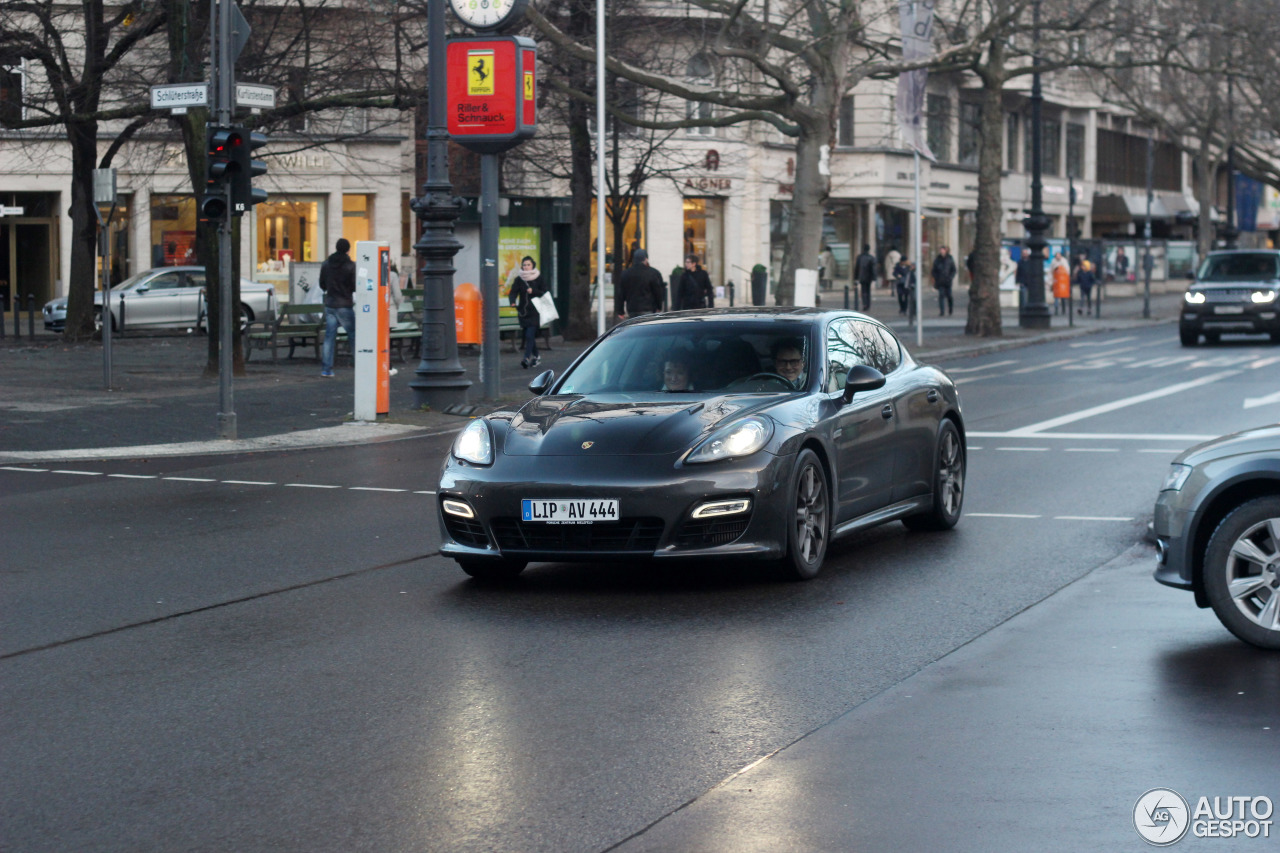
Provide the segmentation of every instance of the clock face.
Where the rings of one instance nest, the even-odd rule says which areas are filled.
[[[450,0],[450,5],[457,17],[466,25],[478,30],[495,30],[520,17],[523,13],[527,0]]]

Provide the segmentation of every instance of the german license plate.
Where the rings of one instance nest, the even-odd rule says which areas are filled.
[[[1244,313],[1244,308],[1241,306],[1216,306],[1213,313],[1220,315],[1239,315]]]
[[[584,524],[617,522],[619,518],[619,503],[617,499],[522,499],[522,520],[526,522],[564,524]]]

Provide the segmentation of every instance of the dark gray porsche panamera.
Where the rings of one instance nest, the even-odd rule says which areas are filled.
[[[493,579],[515,576],[530,562],[707,559],[773,560],[791,577],[807,579],[819,573],[830,540],[867,527],[899,519],[911,529],[949,530],[960,518],[966,467],[965,432],[957,390],[943,370],[916,362],[887,327],[855,312],[803,308],[748,308],[681,312],[640,317],[621,323],[583,352],[560,378],[548,370],[531,382],[532,400],[472,421],[459,435],[443,467],[437,494],[443,539],[441,550],[472,576]]]

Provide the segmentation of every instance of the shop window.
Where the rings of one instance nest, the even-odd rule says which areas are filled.
[[[726,277],[723,266],[723,229],[725,200],[721,198],[684,198],[683,203],[683,219],[684,231],[683,254],[695,254],[717,288],[723,285]]]
[[[1060,152],[1062,127],[1060,121],[1042,118],[1041,127],[1042,149],[1041,174],[1047,176],[1057,176],[1061,174],[1060,163]],[[1024,135],[1024,170],[1030,172],[1033,168],[1033,131],[1031,117],[1027,116],[1026,131]]]
[[[326,213],[325,197],[285,196],[272,195],[270,199],[256,207],[256,267],[255,280],[272,282],[281,295],[288,294],[289,268],[293,262],[321,262],[327,256],[326,235],[323,229]]]
[[[1085,131],[1084,125],[1073,123],[1068,123],[1066,141],[1066,164],[1068,176],[1077,179],[1082,179],[1084,171],[1084,153]]]
[[[1006,134],[1005,165],[1006,171],[1018,171],[1019,131],[1020,117],[1017,113],[1006,113]]]
[[[846,95],[841,98],[839,108],[837,130],[837,145],[841,147],[851,147],[855,145],[854,122],[854,96]]]
[[[710,86],[713,82],[713,67],[710,57],[703,53],[697,53],[689,59],[686,68],[686,78],[690,84],[700,86]],[[686,118],[690,120],[709,121],[714,117],[713,104],[697,101],[686,101]],[[692,127],[687,129],[688,135],[714,135],[715,127]]]
[[[652,249],[645,245],[646,200],[642,197],[637,199],[623,229],[623,257],[620,264],[616,264],[613,256],[614,246],[613,234],[614,230],[612,221],[606,215],[605,220],[605,235],[606,271],[616,273],[630,264],[631,256],[636,248]],[[591,269],[593,277],[598,268],[596,203],[593,198],[591,212]]]
[[[356,242],[371,239],[372,229],[373,196],[365,194],[344,194],[343,199],[343,224],[342,235],[351,242],[353,249]]]
[[[23,104],[24,72],[22,64],[8,66],[0,66],[0,126],[10,126],[23,119]]]
[[[151,256],[150,268],[170,266],[198,264],[195,250],[197,213],[194,197],[187,195],[152,195],[150,201],[151,220],[150,237]]]

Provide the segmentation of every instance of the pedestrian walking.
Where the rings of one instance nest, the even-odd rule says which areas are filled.
[[[1115,281],[1126,282],[1129,280],[1129,260],[1123,247],[1118,247],[1115,262]]]
[[[872,284],[877,279],[877,265],[875,257],[871,252],[869,244],[864,244],[862,252],[855,261],[854,270],[856,280],[859,286],[861,301],[860,311],[870,312]]]
[[[911,266],[909,261],[900,255],[893,269],[893,282],[898,303],[900,316],[906,315],[910,301],[910,290],[908,284],[908,278],[911,272]]]
[[[952,290],[957,271],[957,267],[954,258],[950,255],[948,246],[942,246],[933,264],[931,272],[933,285],[938,292],[939,312],[940,316],[952,314],[954,309]]]
[[[891,248],[887,253],[885,257],[884,267],[885,279],[885,286],[892,290],[896,288],[896,276],[895,272],[898,265],[902,258],[901,253],[895,248]]]
[[[1051,265],[1052,287],[1054,301],[1054,314],[1068,314],[1070,310],[1069,301],[1071,294],[1071,278],[1069,264],[1064,253],[1060,251],[1055,257]]]
[[[638,249],[633,254],[632,265],[622,273],[615,295],[615,314],[619,320],[655,312],[661,307],[663,298],[663,284],[660,274],[649,266],[647,250]]]
[[[390,261],[388,286],[389,292],[389,327],[395,327],[399,322],[399,316],[400,308],[403,302],[403,295],[400,284],[400,277],[396,263]]]
[[[823,244],[818,258],[820,287],[821,290],[827,290],[831,289],[836,271],[836,263],[834,255],[828,245]]]
[[[1088,258],[1084,258],[1081,262],[1076,275],[1082,298],[1083,309],[1077,309],[1077,314],[1086,313],[1092,310],[1092,290],[1097,281],[1093,263]]]
[[[335,250],[322,265],[319,276],[319,285],[324,294],[325,336],[321,357],[321,377],[333,377],[337,330],[340,325],[346,332],[352,353],[356,353],[355,340],[354,294],[356,283],[356,267],[349,255],[350,243],[346,238],[339,238],[335,245]]]
[[[533,300],[545,294],[547,289],[533,258],[525,255],[521,260],[521,267],[510,285],[509,304],[516,307],[522,333],[524,346],[524,355],[521,362],[521,367],[526,368],[537,365],[540,360],[537,347],[537,334],[541,324],[540,315]]]
[[[674,310],[691,310],[714,307],[714,290],[708,274],[699,264],[699,257],[695,254],[688,254],[685,259],[685,267],[679,279],[676,289]]]

